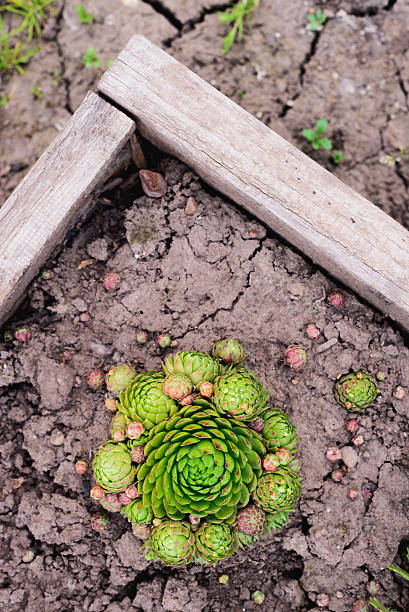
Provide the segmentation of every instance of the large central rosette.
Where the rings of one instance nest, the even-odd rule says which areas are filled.
[[[144,506],[151,507],[156,517],[161,518],[166,516],[176,520],[181,519],[189,514],[200,516],[213,515],[215,519],[224,520],[234,515],[238,507],[246,506],[262,472],[261,461],[266,451],[259,434],[232,418],[222,418],[210,403],[204,400],[196,400],[193,405],[182,409],[176,415],[154,427],[149,434],[149,439],[144,449],[147,460],[138,470],[138,488],[143,497]]]

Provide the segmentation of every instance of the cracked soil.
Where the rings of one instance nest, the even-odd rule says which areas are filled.
[[[28,323],[34,337],[26,344],[0,341],[0,414],[3,436],[0,446],[1,583],[0,604],[6,612],[50,610],[206,612],[256,610],[249,594],[259,588],[267,594],[263,609],[284,612],[318,611],[317,595],[327,593],[329,611],[348,612],[357,598],[367,598],[366,585],[373,578],[380,584],[379,600],[401,612],[409,609],[409,597],[403,581],[384,568],[393,561],[402,565],[409,538],[408,423],[409,393],[402,400],[395,397],[397,386],[409,389],[409,351],[405,337],[380,314],[338,285],[299,253],[210,188],[181,163],[149,149],[152,165],[165,175],[169,188],[166,196],[154,201],[142,193],[135,169],[130,166],[111,188],[99,195],[94,214],[71,233],[58,254],[45,265],[54,273],[49,281],[39,277],[30,285],[26,298],[7,327]],[[96,19],[92,25],[78,25],[73,0],[64,0],[45,28],[45,37],[25,76],[12,76],[2,83],[0,96],[11,91],[11,101],[0,109],[0,201],[4,200],[63,125],[99,77],[98,69],[84,69],[80,56],[93,45],[103,63],[116,56],[134,33],[143,33],[293,143],[310,153],[299,132],[323,116],[329,119],[328,133],[346,160],[336,167],[325,153],[315,153],[315,159],[408,227],[409,163],[402,152],[409,144],[407,27],[409,12],[408,0],[317,2],[329,16],[323,31],[311,34],[305,27],[309,3],[299,0],[284,4],[262,1],[243,40],[225,58],[219,54],[223,30],[216,12],[229,4],[210,0],[120,0],[114,7],[106,0],[84,2]],[[89,517],[98,507],[89,497],[90,475],[79,477],[73,469],[76,459],[86,459],[107,438],[110,416],[104,406],[104,391],[90,392],[85,381],[89,370],[129,360],[139,369],[158,369],[165,354],[155,346],[156,335],[169,330],[181,349],[209,350],[216,339],[232,336],[243,342],[248,355],[248,365],[271,391],[273,404],[288,410],[298,431],[303,480],[302,500],[287,526],[215,567],[172,569],[147,562],[125,519],[112,514],[109,529],[100,535],[90,530]],[[357,417],[364,444],[355,447],[345,426],[350,415],[334,402],[332,387],[336,376],[353,368],[386,373],[376,404]],[[310,359],[305,370],[296,374],[282,364],[283,349],[293,341],[305,345]],[[335,465],[324,456],[329,445],[340,447],[346,471],[342,482],[336,483],[329,477]],[[100,282],[107,268],[121,274],[120,289],[108,293]],[[347,297],[341,310],[331,307],[323,297],[337,288]],[[313,321],[321,333],[315,342],[306,337],[305,326]],[[135,335],[140,330],[149,330],[149,342],[138,346]],[[41,86],[45,97],[34,100],[28,89]],[[219,584],[218,577],[225,572],[230,578],[226,585]],[[194,198],[196,207],[185,213],[188,198]],[[353,487],[360,492],[355,500],[347,496]],[[394,164],[380,163],[386,155],[395,158]],[[79,268],[89,258],[94,263]]]

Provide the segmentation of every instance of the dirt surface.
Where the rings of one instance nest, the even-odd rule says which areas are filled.
[[[313,609],[318,594],[327,593],[330,611],[350,611],[354,600],[366,595],[365,586],[372,577],[379,581],[381,600],[407,610],[409,597],[384,567],[393,560],[409,531],[407,505],[409,497],[407,440],[409,395],[397,400],[393,395],[398,385],[409,388],[409,351],[402,338],[385,319],[347,292],[344,307],[335,310],[323,297],[337,287],[317,269],[260,225],[202,184],[194,173],[177,161],[165,158],[158,164],[169,185],[168,194],[157,201],[142,195],[135,171],[130,168],[120,187],[100,197],[96,213],[47,267],[52,271],[52,279],[37,278],[29,288],[28,297],[9,326],[25,321],[33,334],[28,343],[0,343],[0,403],[4,442],[0,445],[2,488],[0,504],[2,540],[0,601],[6,611],[70,610],[212,611],[257,609],[249,597],[256,588],[266,592],[265,609],[287,612]],[[108,530],[99,535],[90,529],[90,517],[99,507],[89,498],[90,474],[80,478],[74,471],[75,460],[88,458],[107,437],[110,417],[104,406],[104,391],[92,392],[85,383],[89,370],[129,360],[140,370],[158,369],[165,354],[155,344],[156,335],[169,330],[179,349],[209,350],[216,339],[232,336],[241,339],[248,353],[248,365],[271,391],[273,404],[289,411],[300,438],[303,485],[301,502],[286,527],[214,568],[193,566],[177,571],[147,562],[125,519],[113,514]],[[352,368],[386,373],[376,404],[357,417],[364,444],[355,447],[345,425],[350,415],[334,401],[332,388],[335,376]],[[300,342],[308,349],[308,368],[296,374],[283,365],[283,349],[291,342]],[[340,484],[330,478],[334,465],[324,456],[329,445],[342,449],[343,465],[350,467]],[[106,291],[101,281],[107,269],[120,273],[121,285],[114,293]],[[316,342],[307,338],[305,327],[313,321],[321,332]],[[147,344],[138,346],[135,335],[142,329],[150,332]],[[226,586],[217,581],[223,572],[230,576]],[[352,487],[360,492],[354,501],[347,497]],[[26,562],[30,550],[35,558]]]
[[[330,611],[350,611],[354,600],[367,596],[365,586],[372,577],[382,585],[378,599],[400,610],[409,610],[409,598],[402,581],[383,568],[393,560],[404,566],[404,551],[409,539],[408,428],[409,395],[397,400],[393,395],[399,385],[409,391],[409,351],[402,336],[382,316],[347,292],[345,305],[337,311],[323,299],[336,285],[302,256],[200,182],[192,172],[175,160],[152,158],[169,181],[168,195],[155,201],[143,196],[134,169],[130,168],[118,190],[105,192],[93,217],[69,239],[60,256],[46,265],[54,272],[50,281],[39,278],[30,285],[27,299],[10,323],[27,322],[34,337],[26,344],[0,342],[0,413],[3,435],[0,451],[1,577],[0,603],[5,610],[172,611],[256,610],[249,596],[257,588],[267,593],[263,609],[281,612],[317,610],[317,594],[328,593]],[[407,23],[409,19],[409,1],[318,2],[329,17],[322,32],[310,33],[306,27],[309,3],[299,0],[282,4],[262,0],[243,41],[224,57],[220,55],[221,39],[226,33],[215,12],[228,5],[216,1],[130,0],[83,2],[96,18],[93,24],[79,26],[75,13],[76,0],[64,0],[45,27],[40,53],[32,60],[26,75],[2,79],[0,97],[10,92],[11,100],[0,109],[0,203],[7,197],[96,82],[103,69],[85,68],[80,57],[92,45],[105,67],[134,33],[143,33],[408,227],[409,160],[403,150],[409,146]],[[91,392],[84,381],[90,369],[130,360],[139,369],[159,368],[165,354],[155,347],[155,336],[169,330],[181,349],[209,350],[216,339],[231,335],[240,339],[248,352],[248,364],[271,390],[274,404],[288,410],[299,434],[303,479],[302,499],[288,526],[214,568],[193,567],[175,571],[146,561],[125,520],[113,514],[109,529],[101,535],[90,530],[89,518],[98,508],[89,498],[90,481],[74,474],[74,461],[87,458],[108,435],[110,416],[104,408],[104,392]],[[332,385],[337,374],[362,367],[387,373],[377,403],[357,418],[365,443],[355,447],[345,425],[349,415],[333,400]],[[312,153],[299,133],[325,115],[329,121],[328,135],[346,159],[336,167],[327,152]],[[290,342],[300,342],[308,349],[309,365],[296,375],[282,365],[282,351]],[[324,457],[327,447],[337,445],[349,470],[339,484],[330,479],[334,465]],[[120,290],[108,294],[100,281],[107,269],[121,274]],[[305,326],[313,321],[322,332],[315,343],[306,337]],[[149,342],[142,347],[134,341],[139,330],[149,330]],[[28,89],[41,86],[44,97],[36,100]],[[221,573],[230,575],[227,586],[217,582]],[[351,487],[360,491],[355,501],[347,497]],[[95,262],[79,269],[80,262],[89,259]],[[79,319],[83,313],[91,315],[87,323]]]

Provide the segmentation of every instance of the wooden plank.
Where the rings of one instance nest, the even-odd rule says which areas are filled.
[[[66,126],[25,177],[0,210],[0,324],[5,322],[29,283],[56,246],[61,243],[70,225],[86,205],[92,190],[109,175],[111,164],[117,157],[119,151],[136,127],[132,120],[95,94],[89,93]]]
[[[184,161],[211,185],[252,213],[330,273],[409,330],[409,233],[390,217],[207,83],[165,52],[141,36],[135,36],[100,81],[99,91],[132,114],[142,135],[159,147]]]

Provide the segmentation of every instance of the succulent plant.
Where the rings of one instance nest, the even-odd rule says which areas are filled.
[[[53,272],[49,269],[45,269],[43,270],[42,270],[40,275],[43,280],[49,280],[52,278],[53,274]]]
[[[136,469],[132,463],[130,453],[127,447],[124,443],[116,443],[109,441],[99,447],[93,461],[94,476],[97,483],[108,493],[118,493],[124,490],[134,482],[136,475]]]
[[[162,349],[164,349],[168,348],[171,344],[171,338],[169,334],[163,333],[158,336],[156,342],[158,346]]]
[[[187,376],[180,374],[173,373],[167,376],[166,377],[163,382],[163,392],[167,395],[174,400],[181,400],[191,394],[193,387],[191,380]]]
[[[136,342],[139,344],[144,344],[146,343],[148,339],[148,335],[146,331],[139,331],[136,336]]]
[[[20,326],[15,329],[14,334],[14,339],[15,339],[20,342],[25,342],[31,339],[31,332],[29,328],[25,326]]]
[[[286,348],[284,353],[285,359],[286,364],[290,366],[291,369],[297,371],[305,367],[307,360],[307,354],[305,349],[300,345],[292,344]]]
[[[188,376],[195,387],[199,386],[200,382],[205,381],[213,382],[214,378],[221,372],[221,368],[218,362],[207,354],[194,351],[180,351],[173,356],[169,356],[165,361],[163,365],[163,369],[167,375],[174,373],[181,374]]]
[[[146,461],[146,457],[144,454],[144,449],[142,446],[138,446],[134,445],[130,450],[131,459],[134,463],[139,464],[143,463]]]
[[[229,576],[227,574],[223,574],[219,576],[218,581],[221,584],[227,584],[229,579]]]
[[[248,546],[262,534],[279,529],[287,520],[300,492],[299,463],[295,457],[297,436],[287,414],[266,406],[269,394],[253,373],[240,365],[244,353],[237,341],[225,340],[215,346],[216,359],[207,354],[194,351],[181,351],[166,359],[163,366],[165,373],[151,371],[136,375],[125,366],[110,369],[106,382],[111,391],[119,394],[118,399],[108,398],[107,408],[113,411],[118,408],[112,419],[111,439],[97,450],[93,463],[94,474],[97,484],[91,491],[91,496],[107,510],[121,513],[130,523],[135,536],[145,541],[146,558],[177,567],[191,562],[213,564],[233,554],[237,547]]]
[[[128,504],[124,506],[121,510],[121,514],[127,517],[128,521],[135,523],[151,523],[154,517],[150,507],[145,507],[141,498],[138,498],[133,500]]]
[[[103,280],[103,284],[106,290],[111,291],[112,291],[118,288],[120,284],[120,275],[117,273],[110,271],[105,274]]]
[[[256,419],[247,423],[248,426],[252,429],[258,433],[262,433],[264,426],[264,421],[261,417],[257,417]]]
[[[354,419],[349,419],[346,425],[347,432],[348,431],[351,433],[355,434],[359,428],[359,426],[358,422]]]
[[[126,430],[127,426],[130,421],[123,413],[117,412],[112,419],[110,433],[113,440],[117,442],[123,441],[125,438]]]
[[[308,324],[306,328],[306,333],[309,338],[313,340],[317,339],[320,333],[320,332],[317,327],[313,324]]]
[[[136,377],[136,370],[131,366],[127,364],[122,364],[115,366],[111,367],[105,378],[106,384],[108,390],[116,395],[119,395],[119,393],[127,388],[132,380]]]
[[[14,338],[14,334],[12,330],[10,329],[9,329],[4,332],[4,341],[7,342],[12,342]]]
[[[348,497],[352,500],[356,499],[357,498],[359,494],[359,490],[355,488],[348,490]]]
[[[333,470],[331,474],[331,479],[335,482],[341,482],[344,476],[344,472],[340,469],[335,469],[337,470]]]
[[[127,426],[126,429],[126,435],[129,439],[134,440],[136,440],[140,438],[145,430],[145,429],[141,421],[130,421]]]
[[[233,419],[222,419],[210,403],[203,399],[195,400],[195,404],[181,409],[177,415],[158,425],[150,432],[149,439],[144,449],[147,460],[138,470],[138,489],[143,495],[144,505],[152,506],[155,516],[160,518],[167,516],[173,519],[181,519],[187,514],[195,514],[199,516],[215,515],[216,518],[227,518],[232,515],[237,504],[242,506],[246,505],[261,473],[261,458],[265,453],[265,448],[259,435]]]
[[[225,339],[219,341],[214,345],[212,350],[212,354],[215,359],[219,359],[222,363],[227,364],[237,365],[243,362],[246,356],[246,355],[242,346],[237,340],[231,339]]]
[[[337,291],[334,291],[329,294],[327,298],[328,303],[337,308],[340,308],[344,303],[344,298],[343,294]]]
[[[213,523],[204,521],[195,533],[196,553],[196,557],[199,562],[203,562],[209,564],[213,564],[232,555],[237,549],[238,543],[236,529],[227,523]]]
[[[236,523],[238,529],[247,535],[257,535],[263,532],[266,519],[266,514],[262,509],[253,504],[249,504],[244,508],[240,509],[237,514]]]
[[[214,389],[214,387],[212,383],[208,381],[202,381],[199,385],[198,389],[201,396],[205,398],[209,398],[213,395]]]
[[[375,380],[365,369],[360,371],[347,373],[338,377],[334,386],[334,392],[336,400],[349,411],[362,411],[367,407],[373,404],[380,390],[377,385]]]
[[[151,534],[145,545],[147,550],[146,559],[160,560],[166,565],[179,567],[192,561],[195,550],[195,539],[189,524],[184,521],[179,521],[167,520],[162,522],[156,527],[152,528]]]
[[[295,427],[291,424],[287,413],[283,413],[277,408],[272,408],[267,410],[261,415],[264,421],[264,426],[261,434],[263,438],[267,443],[267,447],[269,451],[277,451],[283,447],[291,451],[295,451],[298,440]]]
[[[107,493],[100,501],[101,506],[107,511],[115,513],[120,511],[122,507],[122,503],[119,498],[119,495],[115,493]]]
[[[264,530],[265,532],[274,531],[280,529],[286,523],[289,518],[289,511],[283,510],[278,510],[278,511],[266,513],[265,529]]]
[[[221,413],[230,415],[240,420],[247,421],[253,421],[258,414],[264,407],[269,397],[269,393],[251,372],[242,369],[229,371],[222,375],[217,377],[214,382],[214,390],[212,401]]]
[[[95,485],[97,486],[92,487],[90,491],[90,497],[98,501],[102,499],[105,495],[105,491],[104,490],[100,485]]]
[[[178,410],[176,402],[163,393],[163,383],[165,378],[164,374],[151,371],[149,372],[140,374],[132,381],[127,389],[120,394],[118,405],[119,412],[125,415],[129,419],[133,421],[141,421],[146,430],[145,434],[141,436],[140,441],[142,445],[147,438],[149,430],[156,425],[161,422],[176,414]]]
[[[87,471],[89,466],[87,461],[82,460],[78,460],[75,464],[75,470],[78,475],[84,475]]]
[[[107,515],[98,513],[92,516],[91,517],[91,527],[94,531],[98,532],[101,532],[105,530],[109,523],[109,519]]]
[[[237,529],[237,533],[238,545],[241,549],[250,545],[254,542],[259,540],[259,536],[257,535],[249,535]]]
[[[96,369],[89,372],[87,378],[87,384],[90,388],[95,390],[100,388],[104,385],[105,377],[103,371],[99,369]]]
[[[251,598],[254,603],[258,605],[264,604],[263,603],[265,599],[265,593],[260,590],[256,590],[251,594]]]
[[[111,412],[116,412],[117,410],[117,404],[115,399],[113,398],[106,398],[105,402],[105,406],[108,411]]]
[[[147,540],[150,536],[151,532],[151,527],[148,525],[142,523],[138,524],[136,523],[132,523],[132,532],[134,536],[138,538],[143,540]]]
[[[297,475],[285,467],[280,467],[274,472],[265,473],[258,481],[257,486],[253,494],[254,503],[267,512],[273,512],[277,510],[292,510],[299,497],[301,488],[300,481]]]

